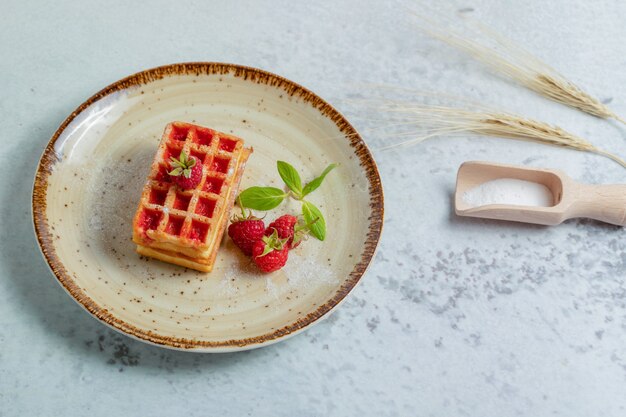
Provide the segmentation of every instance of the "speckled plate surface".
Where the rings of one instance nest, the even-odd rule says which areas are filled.
[[[59,282],[78,303],[103,322],[136,338],[167,347],[200,351],[227,351],[248,349],[283,340],[322,318],[341,302],[359,281],[374,255],[383,223],[383,195],[378,172],[369,150],[352,126],[332,107],[310,91],[279,76],[248,67],[215,63],[187,63],[154,68],[118,81],[92,96],[68,117],[53,136],[38,166],[33,193],[33,219],[41,250]],[[305,180],[311,179],[332,161],[342,164],[310,198],[326,215],[329,233],[326,243],[311,239],[292,252],[287,267],[270,275],[260,275],[228,240],[224,239],[213,272],[202,273],[138,256],[130,239],[132,218],[163,127],[171,120],[188,121],[240,136],[255,150],[248,163],[241,187],[281,184],[274,165],[277,159],[289,161],[302,173]],[[300,211],[293,201],[268,215],[271,219],[283,212]]]

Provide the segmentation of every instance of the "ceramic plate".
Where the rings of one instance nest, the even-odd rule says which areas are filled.
[[[106,324],[129,335],[165,347],[202,351],[230,351],[254,348],[285,339],[321,319],[337,306],[356,285],[373,257],[380,236],[383,219],[383,193],[375,162],[362,139],[343,116],[314,93],[280,76],[248,67],[215,63],[187,63],[160,67],[138,73],[106,87],[77,108],[60,126],[44,152],[37,171],[33,195],[33,213],[35,229],[42,252],[59,282],[80,305]],[[268,276],[258,273],[227,237],[223,240],[213,272],[205,274],[136,255],[131,239],[131,223],[150,164],[165,124],[175,120],[195,123],[240,136],[253,148],[240,188],[256,185],[282,186],[275,167],[276,159],[291,162],[308,181],[334,161],[341,164],[310,198],[326,216],[328,236],[324,243],[311,238],[291,253],[287,267]],[[268,215],[269,220],[284,212],[299,212],[299,205],[291,201]]]

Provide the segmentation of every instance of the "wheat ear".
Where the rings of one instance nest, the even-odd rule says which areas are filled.
[[[506,138],[533,142],[593,153],[607,157],[626,168],[626,161],[611,153],[596,147],[588,141],[557,126],[519,116],[511,113],[485,111],[471,111],[450,107],[422,105],[416,104],[402,105],[389,102],[379,107],[382,111],[387,112],[404,121],[403,126],[413,127],[414,129],[395,135],[395,137],[413,136],[413,139],[403,140],[384,148],[390,148],[414,144],[435,136],[468,132],[481,135]],[[420,128],[426,129],[423,134],[418,133]]]
[[[437,24],[415,13],[411,13],[425,24],[417,26],[433,37],[442,41],[468,54],[489,67],[494,71],[545,97],[600,118],[612,118],[626,125],[626,121],[617,115],[603,103],[566,78],[558,72],[523,48],[496,32],[479,23],[474,22],[475,26],[499,46],[500,50],[479,43],[456,34],[453,30],[440,28]]]

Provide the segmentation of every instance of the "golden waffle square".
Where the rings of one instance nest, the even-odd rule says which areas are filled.
[[[133,223],[133,240],[137,245],[137,253],[208,273],[212,269],[246,163],[252,149],[243,147],[244,141],[240,138],[207,128],[183,122],[172,122],[166,126],[148,177]],[[201,181],[195,189],[186,190],[177,186],[169,174],[171,170],[170,157],[178,158],[183,150],[187,155],[196,157],[203,167]]]

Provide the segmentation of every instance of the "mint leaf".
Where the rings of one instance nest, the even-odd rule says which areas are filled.
[[[302,197],[306,196],[315,190],[321,185],[325,178],[327,174],[331,172],[335,168],[339,165],[334,163],[328,166],[322,173],[321,175],[311,181],[307,184],[305,186],[302,192]]]
[[[255,186],[247,189],[240,193],[239,197],[239,201],[242,206],[251,209],[265,211],[270,210],[278,206],[283,200],[286,195],[283,190],[273,187],[261,187]]]
[[[326,225],[325,220],[322,214],[318,208],[314,205],[308,201],[304,201],[302,207],[302,213],[304,218],[307,223],[312,223],[309,228],[312,235],[321,241],[325,240],[326,232]]]
[[[302,186],[301,179],[298,173],[294,167],[288,163],[283,161],[277,161],[277,167],[279,174],[285,183],[289,188],[292,191],[300,198],[302,193]]]

